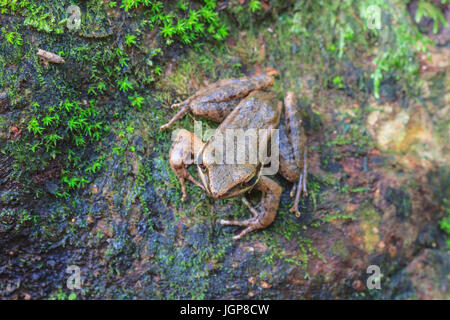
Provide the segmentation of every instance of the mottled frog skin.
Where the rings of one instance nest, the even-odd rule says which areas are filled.
[[[234,225],[246,227],[232,239],[237,240],[253,230],[265,228],[271,224],[275,218],[279,205],[282,188],[273,180],[261,174],[263,164],[258,161],[254,163],[232,164],[216,163],[212,156],[218,151],[215,142],[219,135],[224,135],[227,129],[269,129],[269,130],[259,130],[259,141],[264,141],[261,147],[267,148],[270,140],[270,129],[279,128],[279,142],[280,166],[279,171],[283,177],[295,184],[290,194],[296,198],[290,211],[300,216],[298,208],[301,192],[306,193],[307,158],[306,139],[294,92],[287,92],[284,101],[284,113],[282,104],[270,90],[274,81],[272,76],[264,74],[241,78],[220,80],[199,91],[188,99],[171,107],[181,107],[180,111],[166,124],[160,130],[165,130],[190,111],[197,116],[220,123],[214,135],[204,143],[192,133],[183,129],[179,130],[170,150],[169,161],[172,169],[179,179],[182,187],[182,201],[186,200],[185,179],[189,180],[204,190],[213,198],[220,199],[236,197],[255,189],[263,192],[260,206],[257,210],[243,196],[243,201],[252,214],[251,218],[242,221],[236,220],[219,220],[222,225]],[[194,163],[194,155],[197,160],[197,165],[200,181],[196,180],[186,168]],[[196,155],[193,150],[200,150]]]

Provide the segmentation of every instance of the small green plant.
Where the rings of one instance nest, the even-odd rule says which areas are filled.
[[[138,95],[137,92],[134,92],[134,95],[129,97],[130,102],[133,107],[137,107],[140,111],[143,101],[144,103],[144,98]]]
[[[447,242],[447,248],[450,249],[450,202],[448,199],[444,199],[443,204],[444,202],[445,211],[447,215],[440,220],[439,224],[440,228],[447,234],[446,244]]]
[[[133,134],[135,129],[133,129],[135,128],[129,125],[126,127],[126,131],[131,134]]]
[[[67,298],[67,297],[66,293],[63,292],[61,288],[59,288],[59,290],[51,295],[50,298],[52,300],[66,300]]]
[[[210,37],[219,41],[224,39],[228,34],[228,29],[227,25],[221,22],[218,14],[215,10],[217,5],[216,0],[203,0],[204,4],[196,10],[192,8],[188,1],[178,0],[175,6],[176,10],[169,13],[165,12],[163,3],[159,1],[133,0],[123,0],[121,7],[126,11],[136,8],[141,5],[145,7],[150,7],[151,16],[150,20],[152,25],[160,28],[160,34],[166,39],[166,44],[170,45],[174,42],[174,38],[177,37],[185,44],[192,44],[196,40],[203,36]],[[252,10],[258,10],[261,6],[260,2],[252,0]],[[127,44],[130,45],[127,40]]]
[[[76,300],[77,298],[77,294],[73,292],[71,292],[68,297],[68,300]]]
[[[15,45],[20,46],[22,45],[23,41],[21,35],[17,32],[9,32],[6,37],[7,41]]]
[[[66,170],[63,170],[61,180],[64,183],[71,189],[80,188],[84,187],[86,183],[89,183],[89,180],[81,176],[82,177],[76,176],[71,176],[70,172]]]
[[[37,29],[37,30],[47,32],[47,33],[54,32],[59,34],[64,32],[63,26],[56,21],[60,21],[58,11],[60,10],[55,6],[41,1],[27,0],[0,0],[0,12],[3,14],[20,14],[25,17],[24,25],[30,26]]]
[[[343,88],[343,84],[342,80],[340,76],[337,76],[333,78],[333,84],[334,84],[339,88]]]
[[[16,160],[16,165],[22,168],[31,175],[37,172],[44,172],[48,164],[55,161],[60,163],[61,170],[60,182],[69,189],[80,188],[90,181],[83,174],[84,172],[92,174],[98,172],[102,165],[102,160],[87,161],[82,159],[84,154],[90,157],[90,153],[85,153],[85,147],[88,142],[98,142],[106,129],[99,113],[94,106],[94,100],[87,103],[66,99],[58,104],[49,106],[42,106],[36,102],[32,104],[33,117],[28,121],[27,130],[31,136],[25,137],[18,141],[16,147],[12,150]],[[63,188],[55,193],[66,197],[67,192]],[[27,151],[34,155],[34,161],[30,162]]]
[[[14,31],[8,32],[4,29],[6,28],[2,28],[2,32],[5,38],[6,42],[18,46],[22,46],[23,42],[23,40],[20,34],[20,33]]]
[[[106,89],[106,85],[105,82],[101,81],[97,84],[97,90],[102,91]]]
[[[390,27],[390,35],[388,38],[386,32],[382,33],[377,30],[371,30],[379,39],[381,45],[384,49],[380,51],[372,62],[377,66],[371,75],[374,85],[374,97],[380,98],[379,90],[384,74],[391,72],[400,72],[404,74],[403,78],[409,80],[404,84],[415,83],[411,80],[418,76],[419,66],[416,59],[416,52],[427,52],[428,50],[426,46],[432,42],[429,39],[423,36],[416,28],[403,18],[403,12],[395,7],[391,9],[383,0],[383,6],[389,11],[395,21],[397,22],[395,27]],[[420,10],[419,17],[425,14],[424,10]],[[419,1],[419,4],[424,3],[427,1]],[[429,7],[426,3],[425,7]],[[433,17],[435,18],[437,13]]]
[[[177,4],[177,8],[183,11],[186,11],[189,7],[188,3],[184,0],[178,0]]]
[[[125,37],[125,41],[127,45],[128,46],[135,45],[137,44],[136,40],[136,36],[134,35],[126,35]]]
[[[128,90],[133,89],[133,87],[131,83],[128,79],[128,76],[126,76],[122,79],[117,81],[118,86],[119,84],[119,89],[124,92],[127,92]]]
[[[433,33],[437,33],[441,22],[445,28],[448,24],[443,13],[442,12],[439,7],[438,7],[432,3],[427,1],[418,1],[418,5],[417,10],[415,16],[415,21],[419,24],[423,16],[424,17],[428,17],[432,19],[433,19]]]
[[[39,123],[35,117],[34,117],[29,121],[28,126],[28,131],[34,132],[32,133],[35,134],[42,134],[42,131],[45,129],[39,125]]]
[[[249,6],[249,10],[252,12],[255,12],[261,10],[262,8],[261,2],[258,0],[250,0]]]

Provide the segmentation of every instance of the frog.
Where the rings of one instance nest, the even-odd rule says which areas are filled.
[[[234,236],[232,240],[239,240],[250,232],[268,227],[276,217],[283,188],[274,180],[263,173],[264,164],[259,158],[256,162],[232,163],[223,164],[215,157],[217,152],[222,158],[227,154],[218,148],[220,139],[230,129],[258,129],[259,145],[267,151],[273,129],[278,129],[279,157],[279,172],[287,180],[294,184],[289,196],[295,197],[293,206],[288,210],[300,218],[299,203],[302,195],[307,195],[306,181],[307,177],[307,145],[302,116],[299,111],[297,97],[293,91],[288,91],[284,98],[284,105],[271,90],[274,83],[274,77],[268,73],[237,78],[223,79],[206,86],[185,100],[170,107],[180,109],[168,122],[159,128],[165,130],[172,126],[174,122],[190,112],[196,116],[218,123],[218,127],[213,135],[204,142],[193,133],[185,129],[177,129],[169,154],[169,163],[181,185],[182,201],[186,201],[187,197],[185,183],[187,179],[203,190],[214,199],[227,199],[241,196],[243,203],[249,210],[253,217],[243,220],[231,220],[221,219],[217,221],[222,225],[229,225],[245,227],[240,233]],[[262,193],[259,208],[253,206],[244,195],[256,189]],[[193,177],[189,172],[187,167],[197,164],[199,180]]]

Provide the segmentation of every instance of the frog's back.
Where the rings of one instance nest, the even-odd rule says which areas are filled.
[[[228,115],[205,145],[202,160],[208,163],[211,192],[215,198],[222,198],[222,195],[237,195],[231,191],[240,183],[246,181],[253,176],[258,175],[261,168],[258,149],[259,144],[266,146],[271,134],[271,129],[277,128],[280,118],[281,104],[272,92],[259,91],[255,91],[242,100],[234,110]],[[254,132],[249,130],[254,128]],[[232,143],[228,144],[231,139]]]
[[[218,131],[229,129],[264,129],[277,128],[280,118],[281,110],[281,106],[274,93],[263,91],[257,91],[253,92],[239,103],[237,107],[233,110],[219,126]]]

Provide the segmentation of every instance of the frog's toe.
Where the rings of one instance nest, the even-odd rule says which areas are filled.
[[[255,209],[245,197],[244,198],[243,196],[242,201],[248,208],[252,214],[253,215],[253,219],[257,219],[259,215],[258,211]]]
[[[185,184],[185,180],[182,178],[179,179],[181,184],[182,198],[181,197],[182,202],[185,202],[187,197],[186,189]]]
[[[305,178],[304,180],[303,174],[300,174],[298,183],[296,183],[297,187],[294,203],[292,207],[291,207],[289,211],[295,213],[296,217],[300,217],[300,213],[298,209],[301,195],[306,189]]]
[[[237,220],[227,220],[221,219],[220,218],[219,223],[223,225],[227,225],[246,226],[246,228],[237,235],[232,238],[235,241],[240,239],[245,235],[250,232],[260,228],[260,225],[255,218],[245,220],[241,221]]]
[[[299,210],[298,209],[298,203],[295,204],[291,207],[289,211],[293,213],[295,213],[296,218],[297,217],[300,217],[301,214]]]
[[[167,123],[165,124],[161,126],[160,127],[161,132],[162,131],[166,130],[169,126],[169,124]]]
[[[169,108],[173,109],[183,106],[185,104],[184,100],[183,102],[178,103],[171,105],[171,107]]]
[[[231,220],[220,219],[219,222],[220,224],[225,225],[236,225],[238,226],[247,225],[246,222],[247,221]]]
[[[255,224],[256,220],[255,218],[250,218],[250,219],[239,221],[241,220],[229,220],[221,219],[220,218],[219,223],[223,225],[227,225],[246,226],[251,226]]]
[[[180,109],[178,113],[171,118],[170,121],[160,127],[160,130],[163,131],[170,127],[174,122],[181,118],[187,113],[188,113],[190,109],[188,105],[186,105],[181,109]]]
[[[290,196],[291,198],[295,196],[297,187],[297,183],[294,183],[292,188],[290,192]]]
[[[229,220],[220,219],[218,222],[222,225],[230,225]]]
[[[237,235],[232,238],[235,241],[239,240],[248,233],[257,229],[257,227],[253,225],[252,225],[248,227],[242,231]]]

